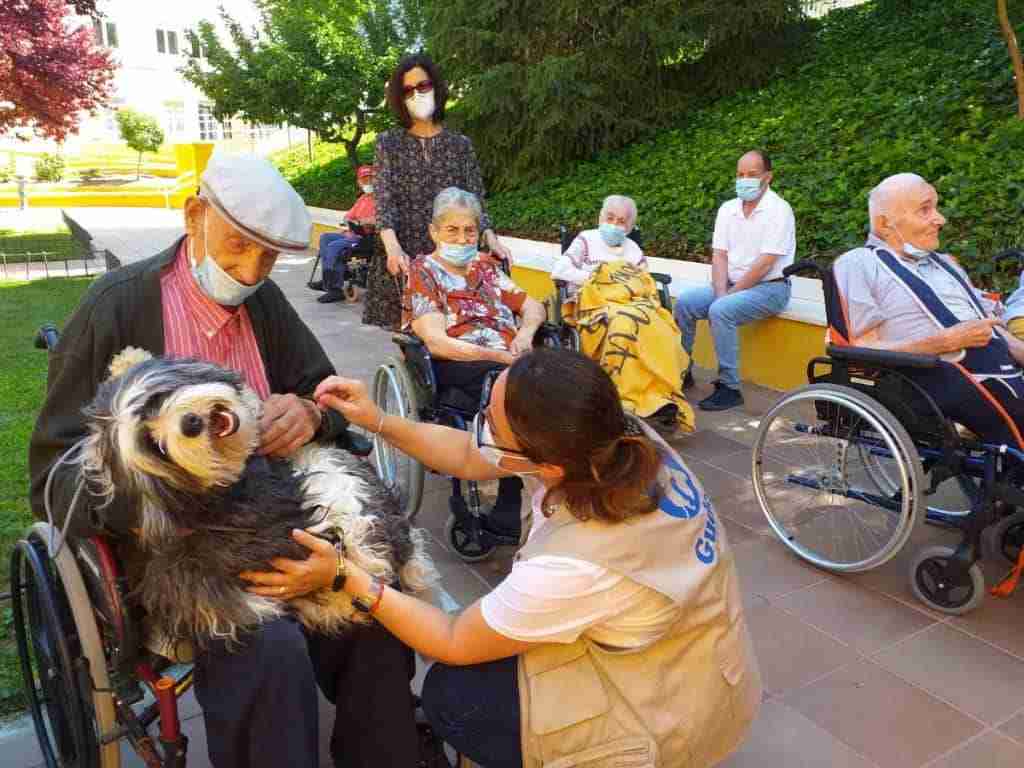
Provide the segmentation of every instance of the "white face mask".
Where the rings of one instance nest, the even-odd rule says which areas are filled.
[[[897,229],[896,231],[900,236],[903,241],[902,249],[904,254],[916,260],[922,260],[926,258],[930,255],[931,251],[919,248],[905,238]]]
[[[417,119],[423,121],[429,120],[433,117],[435,110],[435,100],[434,91],[431,90],[425,93],[416,92],[411,96],[405,100],[406,106],[412,116]]]
[[[474,448],[481,454],[488,463],[505,471],[511,471],[520,476],[534,475],[539,474],[539,470],[518,471],[502,466],[501,461],[510,455],[493,446],[495,442],[488,423],[482,413],[477,414],[471,427]],[[521,460],[530,461],[522,457],[515,456]],[[478,420],[483,420],[482,424],[478,424]]]
[[[372,184],[368,184],[362,186],[363,193],[368,194],[372,194],[374,190],[374,186]]]
[[[223,270],[213,257],[208,246],[208,220],[204,214],[204,260],[197,265],[194,256],[190,252],[191,270],[192,274],[203,293],[219,305],[237,307],[263,286],[264,279],[251,286],[240,283]]]

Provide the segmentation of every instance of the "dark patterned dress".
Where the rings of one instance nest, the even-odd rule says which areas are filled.
[[[444,129],[434,137],[426,138],[415,137],[402,128],[391,130],[379,136],[376,146],[377,175],[374,186],[378,218],[378,230],[393,229],[402,248],[411,258],[435,250],[428,231],[434,198],[443,189],[454,186],[476,194],[484,205],[484,190],[479,167],[471,141],[464,135]],[[399,327],[402,309],[398,281],[387,271],[385,250],[379,238],[369,269],[362,323],[391,328]],[[492,227],[485,208],[480,225],[481,232]]]

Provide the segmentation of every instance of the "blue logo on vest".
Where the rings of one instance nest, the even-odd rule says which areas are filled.
[[[685,519],[691,519],[700,513],[701,498],[697,488],[690,474],[670,455],[666,455],[665,464],[673,471],[670,477],[670,491],[663,493],[658,508],[663,512],[673,517]]]

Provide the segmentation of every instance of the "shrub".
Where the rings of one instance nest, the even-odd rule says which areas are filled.
[[[347,210],[355,201],[358,194],[354,173],[348,160],[345,145],[338,143],[317,142],[314,146],[314,161],[309,163],[307,146],[302,145],[274,154],[270,159],[293,186],[308,205],[343,210]],[[374,143],[372,140],[360,146],[358,152],[360,164],[371,164],[374,158]]]
[[[710,239],[717,207],[731,196],[735,162],[745,149],[762,146],[774,156],[776,190],[794,206],[798,230],[798,257],[830,258],[862,241],[867,227],[867,194],[885,176],[910,169],[936,184],[948,222],[943,243],[981,277],[991,270],[986,258],[1001,247],[1024,243],[1024,121],[1017,120],[1011,69],[991,4],[986,0],[935,3],[916,1],[873,3],[831,13],[820,23],[797,74],[758,91],[740,93],[683,116],[676,127],[647,142],[579,164],[572,173],[492,196],[489,209],[500,229],[551,236],[558,223],[593,226],[602,197],[610,192],[634,195],[650,252],[659,256],[702,258]]]
[[[55,154],[43,153],[38,158],[35,165],[35,175],[38,180],[44,182],[57,182],[61,181],[64,175],[65,165],[65,160],[61,155]]]

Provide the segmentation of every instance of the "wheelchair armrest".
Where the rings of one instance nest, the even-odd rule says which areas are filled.
[[[669,274],[655,272],[649,272],[653,280],[662,285],[668,285],[672,282],[672,278]]]
[[[826,349],[827,354],[834,359],[856,363],[860,363],[883,368],[913,368],[924,369],[937,367],[941,362],[941,358],[934,355],[924,355],[853,346],[840,346],[829,344]]]
[[[425,342],[411,332],[393,334],[392,341],[401,349],[403,357],[409,364],[416,382],[428,395],[431,402],[438,396],[437,385],[430,352]]]

